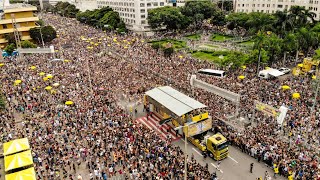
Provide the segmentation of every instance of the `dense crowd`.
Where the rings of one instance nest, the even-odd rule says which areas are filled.
[[[60,36],[52,42],[59,51],[55,53],[68,61],[50,61],[53,57],[46,55],[26,55],[22,58],[6,62],[4,67],[0,67],[2,89],[8,101],[8,109],[1,113],[2,123],[0,127],[3,142],[20,137],[28,137],[31,143],[38,178],[47,179],[73,179],[88,173],[90,179],[105,179],[112,176],[122,174],[131,179],[182,179],[184,171],[183,152],[178,148],[165,141],[160,140],[154,132],[138,123],[117,105],[118,97],[124,95],[129,99],[142,99],[143,92],[160,85],[170,85],[206,104],[211,115],[224,120],[235,112],[235,105],[215,95],[198,89],[192,89],[189,84],[190,75],[202,68],[217,69],[212,63],[194,59],[186,55],[177,53],[170,58],[164,57],[161,52],[155,50],[141,37],[131,34],[121,36],[103,32],[82,24],[73,19],[64,18],[48,14],[44,17],[46,22],[54,26]],[[254,65],[245,69],[229,70],[228,77],[220,79],[199,75],[198,78],[215,85],[241,94],[240,116],[246,116],[253,113],[253,101],[257,100],[276,107],[284,105],[290,108],[283,126],[279,126],[275,120],[260,113],[256,114],[256,126],[251,126],[240,132],[220,123],[222,133],[235,145],[252,156],[264,161],[269,165],[278,164],[281,175],[295,174],[298,179],[319,179],[319,164],[318,160],[319,150],[320,107],[318,102],[312,117],[310,110],[314,94],[309,77],[289,77],[285,79],[262,80],[257,79]],[[191,160],[188,169],[190,179],[208,179],[212,176],[206,168]],[[11,122],[21,115],[28,121],[18,126]],[[39,71],[54,75],[53,79],[44,81]],[[54,87],[51,92],[43,88],[58,82],[60,87]],[[291,99],[292,92],[300,92],[301,99]],[[282,91],[281,85],[289,85],[292,90]],[[23,82],[15,87],[12,82],[20,78]],[[68,100],[74,101],[74,106],[63,105]],[[238,75],[246,75],[245,80],[239,80]],[[66,49],[58,48],[67,44],[72,46]],[[30,66],[37,66],[35,70],[30,69]]]

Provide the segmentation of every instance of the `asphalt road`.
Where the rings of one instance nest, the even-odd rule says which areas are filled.
[[[263,163],[259,163],[253,158],[246,154],[241,152],[239,149],[229,145],[229,157],[221,161],[220,167],[218,171],[217,166],[217,162],[209,157],[204,159],[199,150],[192,144],[188,142],[187,148],[187,152],[190,158],[193,153],[195,158],[200,164],[205,165],[207,162],[209,166],[209,171],[211,172],[216,171],[219,179],[220,180],[255,180],[259,177],[264,178],[265,171],[269,171],[269,175],[273,176],[273,171],[273,170],[268,167]],[[184,139],[179,140],[172,143],[177,145],[185,152]],[[250,173],[250,165],[253,161],[254,164],[253,173]],[[277,176],[276,180],[285,180],[286,178]],[[274,178],[272,177],[272,179],[276,179]]]

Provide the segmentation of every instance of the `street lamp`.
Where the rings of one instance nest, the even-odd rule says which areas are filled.
[[[184,135],[185,137],[185,163],[184,172],[185,170],[184,175],[184,180],[187,180],[187,137],[189,134],[189,126],[196,123],[197,122],[190,122],[192,123],[187,123],[183,126],[180,126],[173,129],[176,130],[176,131],[182,129],[182,128],[186,128],[187,126],[187,130],[186,130]]]
[[[44,42],[42,32],[42,28],[40,24],[36,22],[34,23],[38,26],[40,26],[40,34],[43,47],[44,49]]]

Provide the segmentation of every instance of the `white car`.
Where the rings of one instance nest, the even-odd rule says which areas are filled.
[[[291,72],[291,69],[287,68],[280,68],[279,71],[284,73],[287,74]]]

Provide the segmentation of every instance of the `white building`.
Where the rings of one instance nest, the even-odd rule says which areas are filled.
[[[97,0],[97,7],[100,8],[108,6],[112,8],[115,11],[119,13],[120,17],[124,22],[125,23],[127,28],[133,31],[143,33],[148,36],[151,29],[147,22],[148,10],[165,6],[172,5],[172,0]],[[179,4],[180,6],[180,1]]]
[[[277,11],[282,11],[286,9],[289,10],[291,6],[303,6],[316,14],[315,19],[319,20],[320,14],[320,0],[235,0],[234,3],[235,12],[243,12],[247,13],[254,12],[275,13]]]

